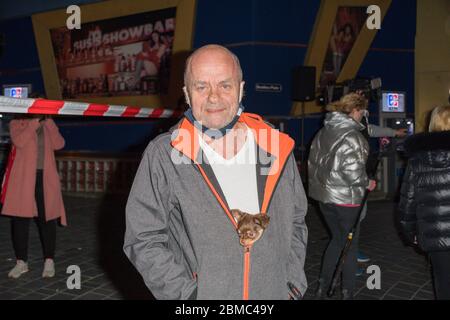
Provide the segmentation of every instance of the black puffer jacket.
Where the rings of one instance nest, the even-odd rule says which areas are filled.
[[[409,241],[413,241],[415,235],[420,246],[425,252],[450,250],[450,130],[441,132],[423,133],[410,137],[405,144],[405,149],[409,157],[408,163],[401,189],[401,196],[399,206],[399,219],[402,230]]]

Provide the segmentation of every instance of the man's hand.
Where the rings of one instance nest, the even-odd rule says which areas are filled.
[[[401,129],[397,129],[395,132],[395,137],[403,138],[404,137],[407,135],[407,129],[403,128]]]
[[[370,191],[373,191],[376,187],[376,180],[371,180],[373,179],[369,180],[369,186],[366,188]]]

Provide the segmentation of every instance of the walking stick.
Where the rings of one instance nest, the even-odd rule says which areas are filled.
[[[360,218],[362,212],[370,191],[367,188],[364,193],[364,194],[358,214],[357,218],[353,226],[347,236],[347,239],[344,248],[341,253],[341,255],[334,273],[332,281],[329,289],[327,294],[329,298],[334,295],[338,280],[343,267],[344,262],[353,240],[353,237],[356,232]]]

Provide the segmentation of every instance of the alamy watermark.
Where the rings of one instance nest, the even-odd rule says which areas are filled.
[[[75,5],[71,5],[67,7],[66,12],[66,13],[71,15],[66,19],[66,25],[69,30],[77,29],[81,29],[81,10],[79,6]]]
[[[77,265],[71,265],[67,267],[66,273],[71,275],[67,278],[66,285],[69,290],[73,290],[75,289],[80,290],[81,288],[81,270],[79,266]]]
[[[381,28],[381,10],[379,6],[377,5],[371,5],[367,7],[366,13],[369,14],[368,19],[367,17],[366,25],[369,30],[373,30],[375,29],[380,30]]]
[[[379,266],[377,265],[371,265],[367,267],[366,272],[366,273],[371,275],[366,279],[366,286],[369,290],[373,290],[375,289],[380,290],[381,288],[381,270]]]

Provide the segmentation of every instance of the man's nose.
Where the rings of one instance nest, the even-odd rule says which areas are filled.
[[[208,96],[208,101],[212,103],[216,103],[217,102],[219,97],[218,98],[218,93],[216,89],[214,88],[213,87],[210,91],[209,95]]]

